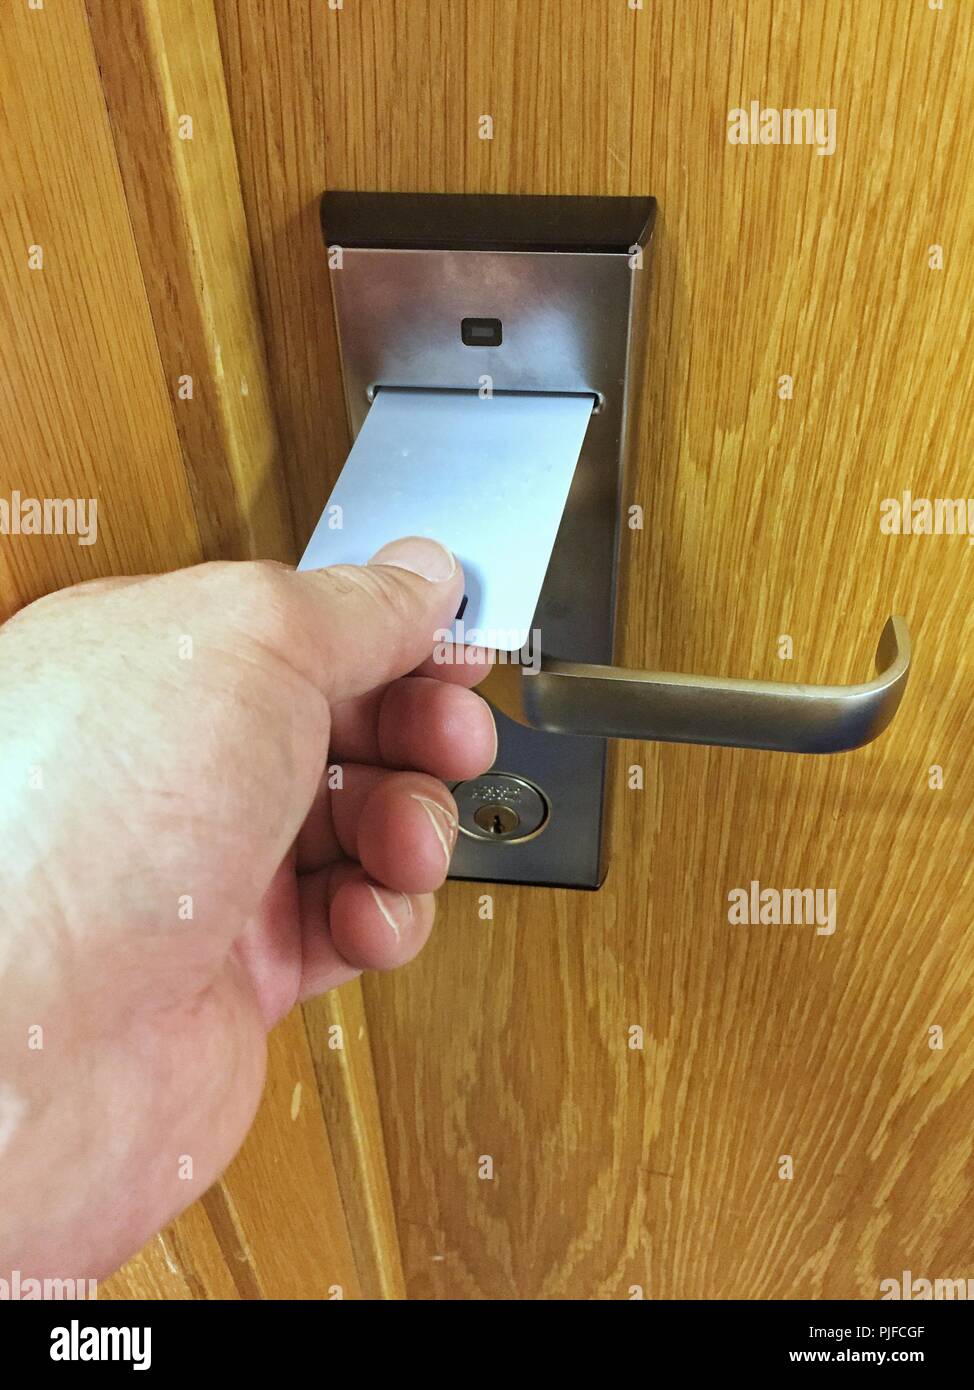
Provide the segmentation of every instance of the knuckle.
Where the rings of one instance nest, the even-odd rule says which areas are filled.
[[[197,571],[208,597],[221,620],[249,634],[264,636],[269,632],[279,628],[288,611],[288,582],[292,573],[289,568],[270,561],[259,560],[240,562],[211,562],[199,567]]]
[[[365,595],[375,607],[383,611],[388,617],[391,625],[397,629],[415,620],[416,606],[408,586],[397,573],[387,567],[353,566],[344,565],[331,568],[321,573],[328,576],[328,586],[338,600]]]

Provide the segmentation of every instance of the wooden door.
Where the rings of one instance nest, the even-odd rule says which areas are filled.
[[[4,330],[5,486],[71,475],[114,491],[116,547],[89,560],[103,572],[175,566],[202,554],[294,554],[308,536],[348,447],[316,201],[323,189],[652,194],[660,201],[633,500],[645,527],[627,533],[626,664],[811,682],[864,680],[886,615],[904,613],[917,643],[911,683],[893,727],[871,747],[832,759],[627,743],[617,750],[612,868],[598,894],[451,884],[432,941],[416,964],[295,1013],[275,1035],[270,1087],[257,1127],[225,1181],[111,1283],[110,1293],[501,1298],[877,1298],[884,1278],[970,1276],[972,1061],[972,558],[967,535],[884,534],[884,498],[965,499],[972,491],[972,382],[974,11],[960,0],[877,0],[851,7],[834,0],[343,0],[129,0],[49,3],[4,19],[4,139],[14,192],[0,227],[13,320]],[[729,922],[728,894],[752,884],[835,890],[836,930]],[[81,575],[77,550],[52,545],[0,549],[6,609]],[[834,146],[732,143],[731,111],[834,111]],[[61,245],[41,294],[25,267],[27,244]],[[99,390],[77,376],[94,344],[115,333],[129,350],[99,357]],[[173,383],[189,370],[203,382],[200,411],[181,412]]]

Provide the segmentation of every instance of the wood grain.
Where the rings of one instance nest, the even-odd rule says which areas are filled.
[[[359,1297],[360,1287],[302,1014],[296,1009],[270,1036],[266,1087],[255,1123],[240,1153],[220,1181],[203,1200],[240,1297],[338,1299]]]
[[[320,4],[228,5],[216,4],[231,116],[269,358],[297,543],[303,549],[322,511],[348,445],[326,259],[322,247],[318,207],[325,176],[326,149],[320,80],[330,12]]]
[[[874,747],[833,759],[626,744],[619,759],[614,868],[598,896],[495,887],[495,921],[478,919],[475,886],[451,885],[432,944],[407,971],[367,981],[366,994],[408,1289],[411,1297],[629,1297],[633,1285],[650,1297],[872,1297],[904,1268],[945,1276],[970,1274],[972,1064],[970,894],[972,853],[970,553],[964,537],[883,537],[877,507],[887,495],[962,496],[971,491],[972,126],[974,16],[964,5],[703,3],[654,0],[635,12],[621,0],[357,0],[342,7],[219,0],[229,96],[276,389],[292,420],[309,400],[328,418],[290,436],[295,491],[323,496],[344,455],[331,328],[297,335],[294,323],[321,294],[317,233],[308,208],[323,187],[656,194],[661,205],[635,494],[648,525],[630,536],[625,656],[631,664],[809,681],[865,679],[885,616],[903,611],[917,636],[916,671],[896,724]],[[840,925],[832,938],[797,927],[731,927],[726,893],[755,879],[766,885],[835,887]],[[836,108],[838,149],[730,146],[727,111],[757,98],[764,105]],[[645,791],[629,791],[625,772],[635,762],[645,768]],[[945,246],[945,270],[927,268],[931,244]],[[480,115],[493,114],[494,140],[477,139]],[[943,765],[944,789],[928,788],[928,767]],[[780,1155],[793,1155],[794,1178],[778,1179]],[[645,1029],[644,1049],[628,1049],[630,1026]],[[793,660],[778,659],[781,634],[794,639]],[[794,398],[778,398],[781,375],[794,376]],[[483,1154],[494,1157],[494,1179],[477,1177]],[[944,1027],[943,1050],[928,1047],[930,1026]]]
[[[362,1295],[371,1299],[403,1299],[406,1294],[385,1143],[361,984],[357,981],[305,1005],[304,1013],[339,1186]]]
[[[4,6],[0,20],[0,184],[4,191],[0,254],[4,310],[0,331],[1,496],[93,498],[97,504],[97,541],[82,546],[74,535],[0,537],[0,618],[55,587],[100,575],[161,570],[190,562],[198,555],[198,534],[143,285],[83,6],[74,3],[30,11],[25,4]],[[42,248],[43,268],[28,269],[31,246]]]
[[[114,0],[89,0],[88,11],[130,214],[188,476],[205,558],[293,559],[293,538],[267,373],[254,280],[227,105],[218,35],[212,5],[188,0],[141,0],[120,10]],[[192,382],[191,397],[177,389],[188,377]]]

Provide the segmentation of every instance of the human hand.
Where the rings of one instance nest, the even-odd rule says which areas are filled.
[[[413,538],[383,548],[368,566],[299,573],[275,564],[210,564],[158,577],[97,581],[42,598],[0,628],[0,819],[4,920],[0,938],[0,1192],[0,1265],[33,1276],[97,1277],[111,1271],[215,1180],[245,1137],[263,1088],[266,1031],[296,1003],[350,979],[365,968],[390,968],[411,959],[425,942],[457,832],[456,807],[443,782],[475,776],[490,766],[497,750],[489,706],[468,688],[486,672],[486,663],[432,665],[433,633],[453,624],[464,582],[453,557],[432,541]],[[179,1155],[193,1157],[193,1179],[179,1178]]]

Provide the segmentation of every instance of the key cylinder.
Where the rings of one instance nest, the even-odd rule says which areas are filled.
[[[550,810],[547,798],[538,787],[517,776],[500,772],[491,772],[478,778],[457,784],[452,789],[459,813],[459,826],[461,833],[480,841],[515,842],[533,838],[546,826]]]

